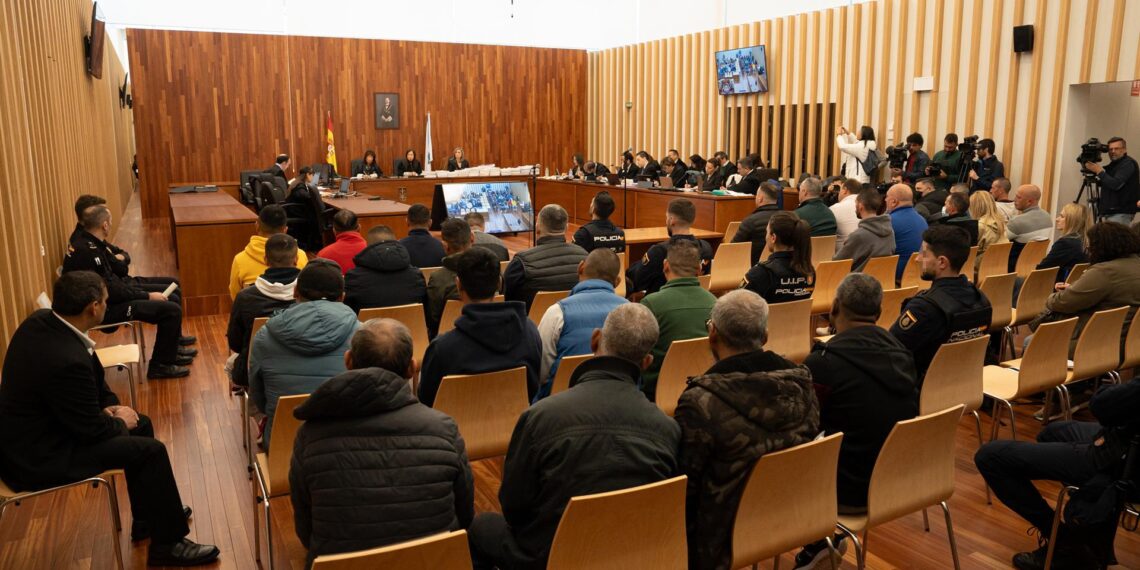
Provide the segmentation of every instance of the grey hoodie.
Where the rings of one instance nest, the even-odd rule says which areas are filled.
[[[882,214],[861,219],[856,230],[848,236],[843,246],[836,254],[833,260],[852,259],[852,272],[860,272],[871,257],[880,257],[893,255],[895,251],[895,244],[894,233],[889,214]]]

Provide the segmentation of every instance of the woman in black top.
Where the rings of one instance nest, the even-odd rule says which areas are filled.
[[[1064,206],[1056,218],[1055,227],[1061,236],[1054,242],[1045,258],[1037,265],[1036,269],[1058,267],[1056,282],[1061,283],[1066,280],[1074,265],[1089,262],[1087,250],[1087,233],[1093,224],[1091,212],[1087,206],[1076,203],[1069,203]]]
[[[689,170],[694,170],[702,173],[705,169],[705,165],[707,161],[697,154],[689,156]]]
[[[705,176],[705,181],[700,190],[709,191],[720,189],[725,184],[725,178],[722,174],[719,162],[715,157],[708,159],[704,166]]]
[[[585,174],[584,170],[585,160],[583,154],[577,153],[572,156],[572,165],[567,174],[568,178],[583,178]]]
[[[422,164],[416,157],[415,150],[409,149],[406,152],[405,157],[397,162],[395,175],[398,177],[402,177],[406,173],[410,172],[418,175],[422,174],[423,168]]]
[[[448,171],[454,171],[469,168],[470,166],[468,161],[465,157],[463,149],[460,147],[456,147],[453,152],[453,157],[449,158],[448,163]]]
[[[791,212],[781,211],[772,216],[767,229],[767,248],[771,252],[768,260],[758,264],[748,271],[740,287],[759,293],[769,303],[787,302],[810,298],[814,287],[814,270],[811,264],[811,233],[810,226]]]
[[[359,164],[353,166],[352,173],[353,177],[360,175],[367,176],[383,177],[383,173],[376,160],[376,153],[372,150],[367,150]]]
[[[635,164],[633,154],[627,150],[622,155],[622,163],[618,170],[618,176],[621,178],[625,178],[632,179],[636,177],[640,170],[638,166]]]

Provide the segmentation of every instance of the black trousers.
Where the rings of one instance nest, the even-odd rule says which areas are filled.
[[[134,277],[136,287],[143,289],[149,292],[156,292],[160,293],[164,292],[171,283],[179,283],[179,287],[168,297],[170,301],[181,305],[182,301],[181,292],[182,294],[181,286],[178,279],[173,277],[160,277]]]
[[[539,563],[521,551],[503,515],[498,513],[481,513],[476,516],[468,530],[469,542],[474,570],[490,570],[494,568],[511,569],[532,567],[545,568],[545,559]]]
[[[189,534],[189,529],[165,444],[153,438],[153,427],[148,417],[140,415],[139,426],[127,436],[115,437],[92,445],[74,448],[67,478],[73,481],[93,476],[107,469],[124,469],[132,515],[135,520],[146,521],[150,526],[153,543],[173,543]]]
[[[177,357],[178,341],[181,335],[182,313],[181,305],[173,300],[161,301],[140,300],[108,305],[104,323],[110,323],[133,320],[137,320],[156,325],[157,329],[151,361],[160,364],[173,364]],[[155,292],[162,292],[166,287],[159,284],[149,284],[148,287],[156,287]]]

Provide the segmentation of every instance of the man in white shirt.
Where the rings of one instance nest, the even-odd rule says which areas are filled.
[[[862,185],[857,178],[847,178],[841,186],[838,197],[839,201],[829,207],[835,217],[837,226],[836,241],[836,252],[842,248],[848,236],[858,228],[859,218],[856,211],[856,197],[862,189]]]
[[[1011,188],[1011,184],[1008,178],[1001,177],[994,180],[989,191],[994,199],[998,210],[1002,212],[1007,222],[1019,213],[1018,212],[1013,200],[1009,196]]]

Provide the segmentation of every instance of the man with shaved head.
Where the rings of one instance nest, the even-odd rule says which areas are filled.
[[[1017,215],[1017,209],[1010,195],[1012,187],[1008,178],[1001,177],[994,180],[989,191],[994,199],[998,208],[1005,217],[1007,222]]]
[[[1019,186],[1014,197],[1014,204],[1020,214],[1011,219],[1007,225],[1006,231],[1007,237],[1013,244],[1010,255],[1008,268],[1011,272],[1015,270],[1017,259],[1025,244],[1031,241],[1044,240],[1050,239],[1054,224],[1052,215],[1038,206],[1042,195],[1040,187],[1030,184]]]
[[[889,188],[885,196],[886,210],[890,215],[895,241],[895,252],[900,256],[896,271],[896,281],[900,280],[911,255],[919,251],[922,243],[922,233],[929,227],[923,216],[914,208],[914,194],[910,187],[904,184],[896,184]]]
[[[618,255],[608,248],[597,248],[577,265],[579,283],[572,288],[568,297],[551,306],[542,317],[538,329],[542,342],[542,357],[540,378],[543,383],[536,398],[541,399],[550,394],[551,386],[563,357],[590,354],[590,341],[593,330],[601,328],[610,312],[628,301],[615,293],[615,288],[621,279],[621,267]]]

